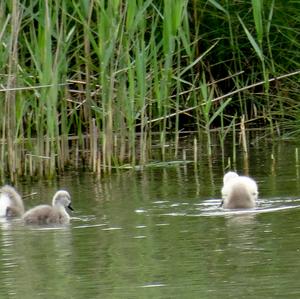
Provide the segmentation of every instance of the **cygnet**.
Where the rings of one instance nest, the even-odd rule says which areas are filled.
[[[229,172],[224,175],[223,180],[223,186],[221,191],[223,200],[222,203],[224,208],[229,209],[234,209],[255,208],[258,195],[258,188],[256,182],[252,178],[245,176],[240,176],[235,172]]]
[[[22,216],[24,213],[24,206],[23,201],[20,195],[15,189],[15,188],[9,185],[4,185],[4,186],[0,188],[0,217],[13,217]]]
[[[52,206],[48,205],[39,205],[29,210],[23,215],[23,219],[25,224],[36,224],[40,225],[55,224],[68,224],[70,220],[70,217],[66,210],[68,208],[73,211],[71,204],[71,196],[67,191],[63,190],[58,190],[55,194],[52,201]]]

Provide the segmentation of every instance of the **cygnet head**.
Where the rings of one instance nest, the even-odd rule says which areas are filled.
[[[227,172],[224,176],[223,179],[223,183],[224,185],[230,181],[231,179],[239,177],[239,176],[236,172],[230,171],[231,172]]]
[[[61,207],[68,208],[73,211],[73,209],[71,205],[71,197],[69,193],[67,191],[63,190],[60,190],[56,192],[53,198],[53,199],[52,203],[53,207]]]
[[[224,208],[235,209],[251,208],[255,207],[258,194],[258,190],[256,182],[252,179],[246,176],[240,176],[234,172],[229,172],[224,175],[223,182],[224,184],[222,190],[223,206]]]

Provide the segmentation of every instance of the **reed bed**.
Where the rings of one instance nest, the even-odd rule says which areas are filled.
[[[1,134],[0,155],[0,173],[3,180],[7,174],[13,181],[19,176],[39,177],[43,176],[52,177],[69,167],[74,168],[85,166],[99,175],[129,165],[146,165],[153,157],[153,148],[159,147],[161,160],[167,160],[167,149],[171,139],[173,146],[173,160],[179,157],[180,132],[189,131],[196,133],[194,141],[194,158],[195,164],[200,153],[196,148],[200,141],[207,143],[208,156],[213,155],[211,144],[211,129],[220,129],[219,141],[223,146],[228,132],[240,127],[240,119],[244,127],[268,127],[271,133],[297,132],[299,119],[299,38],[300,9],[295,2],[269,0],[240,2],[227,0],[217,1],[180,0],[114,1],[97,0],[79,1],[27,0],[3,0],[0,4],[0,79],[1,85],[0,130]],[[206,135],[205,141],[199,137],[203,131]]]

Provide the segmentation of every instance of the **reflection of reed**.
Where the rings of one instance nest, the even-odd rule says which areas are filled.
[[[18,264],[15,256],[11,250],[14,248],[15,244],[11,229],[11,224],[9,221],[1,219],[1,223],[2,233],[0,244],[1,260],[1,265],[0,272],[1,270],[0,281],[0,294],[6,295],[13,294],[15,286],[16,279],[11,274],[18,270]]]
[[[9,294],[13,294],[19,298],[34,298],[39,294],[43,294],[43,298],[54,296],[61,298],[67,298],[72,295],[72,291],[65,286],[72,284],[71,270],[72,260],[71,235],[69,229],[52,229],[28,230],[15,223],[11,230],[7,230],[3,231],[1,242],[2,254],[4,254],[3,249],[5,248],[6,263],[2,264],[2,273],[1,278],[5,282],[7,282],[5,286],[6,290],[3,290],[3,283],[1,283],[1,292],[5,291]]]

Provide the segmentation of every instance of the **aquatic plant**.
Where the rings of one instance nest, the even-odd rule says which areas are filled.
[[[279,0],[252,1],[248,3],[225,0],[221,1],[155,0],[110,1],[100,0],[75,1],[31,0],[3,0],[0,4],[0,79],[1,85],[0,130],[2,137],[0,155],[1,177],[9,173],[11,181],[20,175],[53,177],[68,166],[75,167],[86,165],[97,174],[108,172],[127,163],[134,165],[144,165],[152,158],[153,142],[158,144],[161,154],[160,159],[165,160],[169,141],[175,139],[174,157],[179,156],[179,138],[182,131],[206,132],[209,156],[211,152],[210,130],[217,128],[221,130],[220,140],[223,145],[229,128],[239,126],[238,118],[244,117],[245,125],[255,127],[268,126],[272,133],[279,131],[280,124],[298,122],[299,61],[296,59],[299,51],[299,8],[296,3]]]

